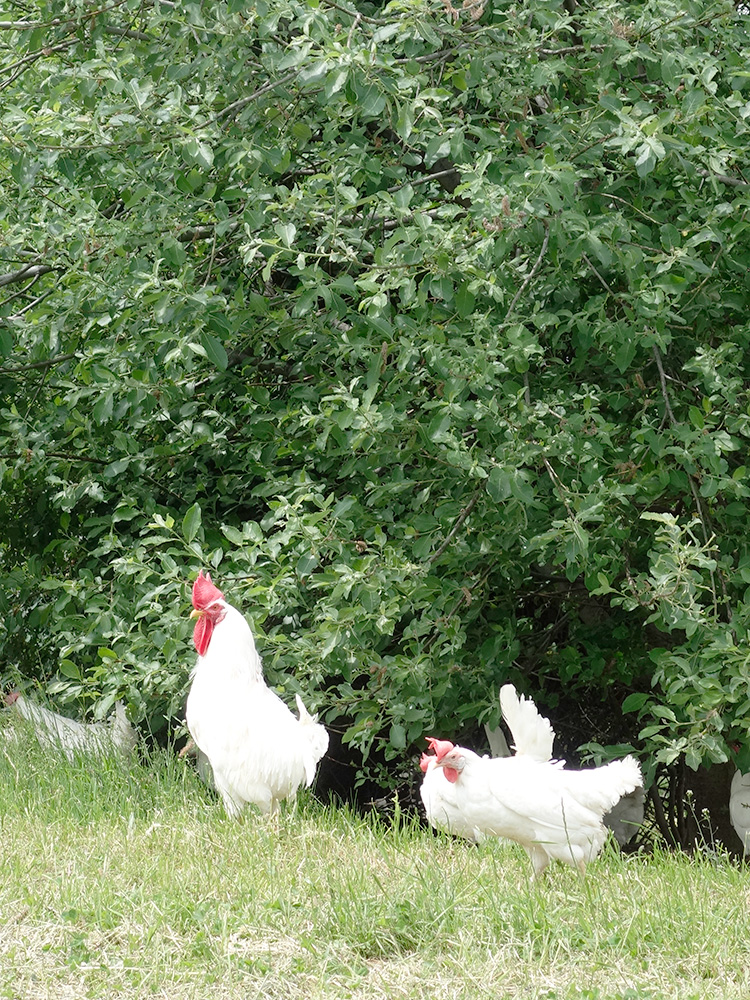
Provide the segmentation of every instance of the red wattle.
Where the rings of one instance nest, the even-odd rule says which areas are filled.
[[[213,630],[214,626],[213,620],[207,614],[201,614],[198,618],[195,625],[193,638],[194,644],[199,656],[204,656],[208,648]]]
[[[445,767],[443,768],[446,779],[450,782],[455,783],[458,779],[458,772],[455,768],[449,767]]]

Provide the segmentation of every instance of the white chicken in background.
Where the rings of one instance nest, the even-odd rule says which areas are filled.
[[[443,771],[437,767],[437,755],[453,748],[453,743],[427,738],[433,754],[423,753],[420,759],[420,768],[424,775],[420,790],[420,795],[424,806],[427,819],[433,827],[464,838],[474,843],[479,843],[483,838],[480,831],[466,823],[462,814],[458,808],[455,785],[448,781]]]
[[[137,744],[137,734],[129,722],[121,701],[115,704],[114,711],[108,723],[82,723],[63,716],[35,703],[16,691],[5,696],[6,705],[13,707],[26,722],[30,723],[40,744],[62,752],[72,762],[80,755],[100,755],[114,752],[129,755]]]
[[[446,777],[456,788],[455,805],[465,825],[481,834],[507,838],[521,844],[530,856],[536,876],[540,874],[553,858],[573,865],[583,872],[587,863],[597,856],[608,834],[601,819],[620,799],[642,785],[641,769],[633,756],[593,769],[569,770],[561,763],[538,757],[552,747],[549,735],[531,743],[532,753],[523,752],[517,738],[515,756],[504,758],[482,758],[469,750],[441,741],[434,767],[442,769]]]
[[[427,818],[433,827],[442,829],[476,843],[484,839],[481,830],[466,819],[458,805],[458,790],[437,765],[438,758],[453,749],[453,743],[427,738],[432,754],[421,754],[420,767],[425,775],[420,790]],[[511,684],[505,684],[500,691],[500,703],[502,715],[511,732],[516,753],[525,755],[534,760],[547,761],[551,758],[554,739],[554,732],[548,720],[540,715],[533,701],[517,694],[515,687]],[[503,746],[510,755],[504,737],[500,745],[495,736],[494,746]]]
[[[743,851],[746,856],[750,856],[750,773],[743,775],[738,769],[733,777],[730,789],[730,819],[733,827],[743,845]]]
[[[299,718],[294,716],[283,701],[265,684],[261,663],[250,627],[239,611],[225,601],[222,593],[201,570],[193,586],[191,617],[197,618],[193,637],[198,656],[186,707],[187,726],[196,745],[210,763],[216,790],[221,794],[227,813],[237,817],[247,803],[256,804],[264,814],[274,811],[282,800],[294,798],[300,785],[312,783],[318,763],[328,748],[328,732],[307,711],[300,697],[296,696]]]
[[[533,701],[521,696],[520,705],[513,685],[505,685],[500,694],[500,698],[503,717],[511,728],[516,748],[523,745],[523,753],[533,754],[540,760],[551,759],[555,734],[549,721],[540,716]],[[638,787],[621,798],[604,817],[603,821],[621,847],[628,845],[643,823],[645,812],[645,793],[643,787]],[[510,757],[511,753],[501,727],[492,728],[485,724],[485,730],[493,757]],[[514,723],[513,698],[518,706],[517,711],[527,711],[526,726],[520,720]],[[532,736],[524,736],[520,745],[516,732],[523,732]],[[529,742],[530,738],[538,741],[535,751]]]

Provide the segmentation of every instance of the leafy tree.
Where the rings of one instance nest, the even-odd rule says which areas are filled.
[[[479,722],[497,723],[497,685],[510,678],[548,705],[606,699],[633,714],[607,730],[603,743],[636,738],[656,763],[722,761],[744,740],[740,764],[750,768],[748,476],[750,261],[750,38],[746,11],[725,1],[574,4],[394,0],[386,6],[326,0],[192,3],[152,0],[41,2],[8,6],[0,25],[2,301],[0,306],[2,623],[7,678],[39,676],[62,701],[79,700],[101,717],[124,694],[134,717],[157,725],[181,705],[192,655],[185,618],[189,583],[202,565],[253,621],[270,677],[284,689],[311,691],[326,719],[370,764],[402,758],[428,731],[464,735]]]

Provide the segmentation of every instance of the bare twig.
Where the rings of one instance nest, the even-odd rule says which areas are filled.
[[[3,73],[8,73],[15,69],[18,70],[28,64],[50,55],[54,52],[66,49],[78,43],[79,39],[74,37],[65,41],[52,46],[46,46],[29,54],[15,63],[1,69]],[[17,78],[18,73],[15,73],[0,86],[0,90],[5,88]]]
[[[655,782],[648,792],[650,798],[654,809],[654,814],[657,826],[665,840],[673,846],[678,846],[678,840],[665,814],[663,806]]]
[[[110,463],[107,461],[87,456],[45,451],[43,454],[45,458],[56,458],[71,461],[88,463],[104,467]],[[0,454],[0,460],[11,460],[24,459],[33,453],[30,448],[28,451]]]
[[[10,314],[7,318],[9,320],[16,320],[28,312],[54,293],[57,290],[53,288],[48,291],[43,293],[35,298],[21,309],[14,313]]]
[[[608,46],[601,44],[588,46],[583,44],[578,44],[556,49],[538,48],[537,52],[542,55],[550,57],[563,56],[583,52],[603,52]]]
[[[383,25],[389,23],[386,21],[374,18],[363,15],[349,9],[348,8],[330,0],[324,0],[326,6],[336,9],[354,18],[357,18],[368,23],[376,25]]]
[[[50,272],[56,270],[55,266],[39,264],[29,264],[15,272],[0,275],[0,287],[19,281],[37,277]]]
[[[347,48],[351,48],[352,40],[355,32],[362,20],[362,15],[358,12],[351,26],[347,39]]]
[[[662,390],[662,395],[664,400],[666,412],[672,427],[678,426],[678,422],[675,417],[671,407],[667,388],[666,377],[660,352],[657,346],[654,344],[653,351],[656,362],[660,378]]]
[[[575,520],[575,513],[571,508],[567,500],[566,495],[568,491],[551,465],[546,456],[541,456],[549,476],[553,484],[556,488],[561,499],[571,520]]]
[[[541,249],[535,264],[512,300],[506,315],[509,316],[512,312],[521,296],[538,271],[546,252],[549,240],[549,222],[545,219],[542,220],[545,229],[545,233]]]
[[[707,178],[711,179],[729,186],[744,187],[750,187],[750,183],[743,180],[726,175],[718,174],[702,169],[697,171],[698,175]]]
[[[155,41],[155,37],[143,32],[133,29],[128,29],[112,26],[105,26],[104,29],[105,33],[129,38],[137,40],[150,41]]]
[[[209,281],[215,258],[217,241],[216,238],[216,232],[214,228],[211,252],[209,261],[204,281],[202,287],[205,288]]]
[[[387,189],[387,193],[394,193],[409,185],[413,186],[458,173],[458,169],[455,166],[448,169],[438,171],[415,178],[411,178],[407,181],[393,186]]]
[[[252,94],[236,101],[226,107],[212,118],[209,124],[213,124],[224,118],[233,116],[255,100],[278,87],[282,86],[292,80],[297,74],[299,70],[295,69],[276,80],[269,82],[257,90]]]
[[[52,359],[7,368],[3,366],[0,370],[3,374],[12,374],[24,372],[30,370],[35,370],[49,368],[63,363],[76,357],[76,353],[67,353],[69,354],[59,355]]]
[[[585,253],[582,253],[583,259],[599,280],[606,291],[614,297],[617,295],[610,287],[606,281]]]
[[[464,523],[476,505],[484,487],[480,487],[459,515],[450,531],[438,549],[428,558],[428,563],[432,563],[438,559],[445,551]]]

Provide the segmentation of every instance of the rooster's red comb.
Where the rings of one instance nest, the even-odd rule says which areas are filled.
[[[203,575],[203,571],[201,570],[193,585],[192,594],[192,599],[193,607],[197,610],[204,610],[215,601],[223,599],[223,594],[212,582],[209,574]]]
[[[438,761],[442,760],[442,758],[452,751],[455,745],[451,742],[446,740],[440,740],[430,737],[426,738],[430,748],[435,754]]]

